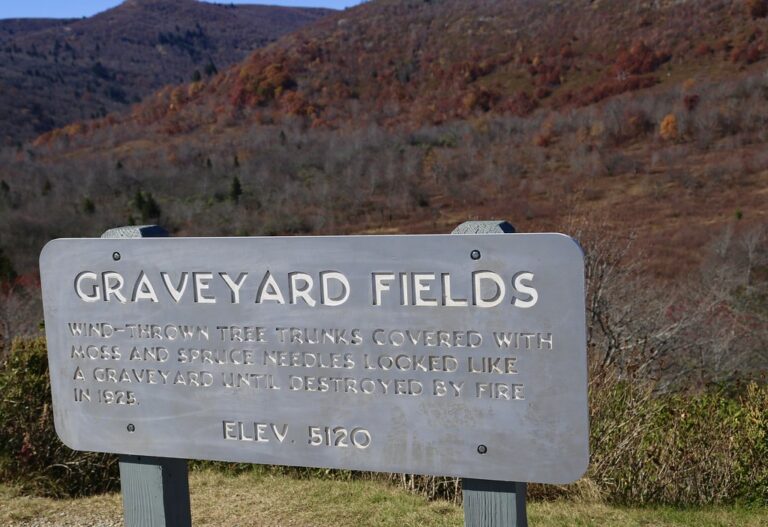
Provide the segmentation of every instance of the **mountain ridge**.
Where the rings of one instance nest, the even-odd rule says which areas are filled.
[[[88,18],[80,19],[8,19],[0,22],[0,138],[4,143],[16,143],[77,120],[95,118],[126,107],[165,85],[183,82],[197,75],[206,76],[243,58],[251,51],[304,24],[310,23],[332,12],[331,10],[238,4],[225,5],[185,0],[144,0],[124,3]]]
[[[259,119],[275,120],[285,116],[310,118],[315,125],[366,124],[435,124],[490,112],[523,116],[539,107],[556,109],[591,104],[615,95],[678,82],[700,71],[725,78],[763,63],[768,55],[767,19],[751,16],[743,4],[719,2],[667,2],[628,5],[622,2],[535,2],[528,0],[509,2],[484,1],[472,6],[456,0],[421,2],[410,0],[382,0],[363,4],[288,35],[223,72],[219,78],[183,89],[189,94],[174,102],[155,97],[132,115],[148,114],[154,117],[141,123],[160,122],[166,113],[171,121],[183,120],[184,104],[193,101]],[[391,20],[402,20],[401,26],[388,27]],[[363,112],[349,110],[364,104]]]

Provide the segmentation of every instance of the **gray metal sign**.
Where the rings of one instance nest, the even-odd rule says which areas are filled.
[[[40,262],[56,430],[63,442],[73,449],[153,456],[445,475],[494,480],[563,483],[580,478],[588,464],[588,417],[583,255],[573,239],[559,234],[229,238],[63,239],[50,242],[43,250]]]

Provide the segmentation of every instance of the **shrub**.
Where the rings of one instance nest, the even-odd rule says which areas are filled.
[[[760,45],[752,44],[747,50],[746,55],[744,60],[748,64],[752,64],[759,61],[762,57],[762,53]]]
[[[675,114],[667,114],[663,119],[660,125],[659,134],[663,140],[673,140],[677,138],[678,134],[678,123]]]
[[[686,110],[690,112],[694,110],[698,105],[700,101],[700,96],[696,94],[689,94],[684,96],[683,102]]]
[[[591,463],[586,477],[572,486],[530,486],[531,498],[596,494],[613,503],[696,505],[732,502],[768,503],[768,392],[768,385],[755,383],[716,387],[700,394],[655,394],[651,386],[637,381],[617,380],[613,375],[593,373],[590,391]],[[72,451],[57,439],[53,426],[45,341],[41,339],[17,340],[13,344],[11,354],[0,369],[0,479],[15,482],[31,493],[55,496],[77,496],[118,489],[119,480],[116,456]],[[460,484],[456,478],[395,474],[374,474],[338,470],[273,467],[267,469],[302,477],[323,477],[335,479],[371,478],[389,480],[410,490],[435,498],[460,500]],[[196,462],[194,465],[215,465],[226,471],[249,470],[249,465]]]
[[[761,18],[768,16],[768,0],[747,0],[746,4],[748,13],[751,17],[756,19]]]
[[[462,97],[462,102],[463,110],[467,113],[473,112],[479,110],[483,112],[488,112],[495,107],[500,99],[500,94],[495,91],[484,88],[479,88],[470,91]]]
[[[13,342],[8,357],[0,368],[0,480],[16,483],[29,493],[58,497],[77,496],[113,490],[119,487],[118,465],[116,456],[73,451],[61,443],[54,430],[46,346],[43,338],[33,339],[17,339]]]
[[[539,87],[535,90],[534,94],[537,99],[543,99],[551,95],[552,93],[550,89],[545,87]]]
[[[95,213],[96,209],[95,204],[91,198],[87,197],[83,199],[83,201],[82,208],[85,213],[91,215]]]
[[[706,43],[700,43],[695,50],[695,56],[702,57],[711,55],[714,51],[710,45]]]
[[[534,99],[525,91],[520,91],[510,99],[506,101],[502,108],[503,111],[517,116],[526,116],[533,112],[538,107],[538,102]]]
[[[765,410],[768,405],[768,387],[753,382],[745,386],[718,387],[699,395],[654,395],[650,388],[627,382],[610,381],[593,385],[591,392],[592,457],[588,476],[596,482],[604,497],[612,502],[641,504],[658,503],[681,505],[696,505],[740,501],[762,504],[768,503],[768,415]]]
[[[654,72],[664,63],[670,60],[671,56],[669,53],[653,51],[643,42],[638,42],[629,49],[619,52],[613,68],[618,76],[640,75]]]

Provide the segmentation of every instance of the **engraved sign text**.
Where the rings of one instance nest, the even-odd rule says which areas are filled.
[[[75,449],[129,454],[456,476],[509,481],[570,482],[581,476],[587,466],[588,444],[583,255],[574,240],[559,234],[502,234],[496,235],[110,239],[60,239],[47,244],[40,259],[56,430],[65,443]]]

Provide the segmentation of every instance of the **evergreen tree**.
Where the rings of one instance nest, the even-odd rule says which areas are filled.
[[[143,206],[140,210],[142,218],[142,221],[146,222],[153,219],[155,220],[159,218],[161,214],[161,211],[159,205],[155,200],[151,193],[147,193],[144,195]]]
[[[210,76],[214,75],[218,73],[218,69],[212,61],[209,61],[205,68],[205,74],[206,76]]]
[[[83,211],[87,214],[91,215],[95,213],[96,207],[95,209],[95,204],[91,198],[90,197],[86,197],[83,201]]]
[[[2,248],[0,248],[0,282],[10,282],[16,278],[17,274],[10,260],[4,253]]]
[[[136,194],[134,198],[134,206],[135,206],[137,210],[141,211],[143,209],[144,205],[144,195],[143,193],[140,189]]]
[[[238,177],[234,176],[232,180],[230,191],[230,198],[233,202],[238,203],[240,198],[243,193],[242,186]]]
[[[142,222],[146,223],[152,220],[157,220],[161,215],[161,210],[158,204],[150,192],[145,192],[139,190],[134,197],[133,204],[140,216]],[[131,215],[131,220],[134,220]]]

